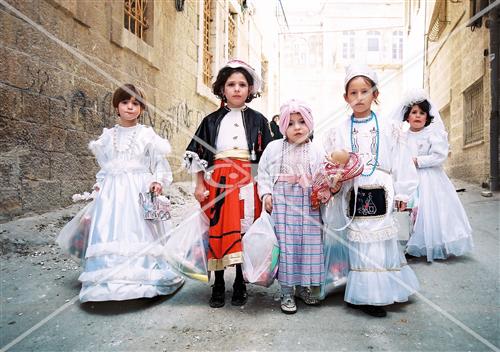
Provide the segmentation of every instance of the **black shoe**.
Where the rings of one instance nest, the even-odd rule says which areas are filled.
[[[414,256],[412,255],[407,252],[404,253],[405,255],[406,260],[418,259],[420,257]]]
[[[216,285],[212,285],[212,295],[209,302],[210,307],[215,308],[220,308],[224,306],[225,304],[225,286]]]
[[[234,306],[242,306],[246,303],[248,298],[248,294],[246,290],[246,286],[243,284],[237,286],[233,286],[233,293],[231,303]]]
[[[386,310],[382,307],[381,306],[365,305],[356,305],[346,302],[348,307],[361,310],[365,313],[371,316],[376,317],[385,317],[387,314]]]
[[[371,316],[375,317],[379,317],[379,318],[388,316],[386,311],[383,307],[379,306],[365,305],[361,310],[365,313]]]

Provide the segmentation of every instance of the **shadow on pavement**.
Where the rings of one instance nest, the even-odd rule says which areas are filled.
[[[131,313],[155,307],[156,306],[169,300],[172,296],[158,296],[150,298],[143,298],[130,300],[118,301],[92,302],[87,302],[80,304],[80,308],[87,313],[99,315],[114,315]]]

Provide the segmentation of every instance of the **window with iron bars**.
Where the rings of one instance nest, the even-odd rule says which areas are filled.
[[[266,84],[268,80],[268,70],[269,62],[264,58],[262,58],[261,65],[261,75],[262,81],[261,90],[262,92],[266,92],[267,90],[267,84]]]
[[[230,13],[228,16],[228,55],[229,59],[235,58],[236,56],[236,21],[235,19],[236,15]]]
[[[213,75],[212,68],[212,61],[213,55],[211,52],[211,24],[213,20],[212,15],[212,0],[204,0],[203,17],[204,21],[203,22],[203,81],[206,86],[210,87]]]
[[[124,27],[138,37],[144,40],[144,35],[149,26],[148,24],[148,20],[146,16],[147,0],[124,0]]]
[[[483,93],[482,80],[468,89],[464,94],[464,146],[476,142],[483,141],[484,127],[483,104]]]

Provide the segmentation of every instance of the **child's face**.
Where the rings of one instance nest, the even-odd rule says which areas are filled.
[[[292,113],[290,116],[290,120],[288,126],[286,130],[286,136],[289,142],[295,144],[300,144],[305,142],[308,138],[310,131],[305,122],[305,121],[300,113]]]
[[[122,121],[131,122],[129,121],[137,120],[140,114],[142,109],[140,103],[133,97],[131,97],[127,100],[123,100],[119,102],[118,107],[118,113]]]
[[[373,101],[377,98],[378,92],[373,92],[370,84],[362,77],[356,77],[349,82],[346,94],[344,94],[344,98],[346,102],[350,105],[353,111],[355,117],[364,117],[368,116],[371,111],[371,105]]]
[[[240,72],[235,72],[230,75],[226,82],[224,86],[224,95],[227,99],[227,103],[228,107],[233,108],[238,108],[243,106],[249,94],[249,86],[247,81],[244,75]]]
[[[417,132],[423,129],[427,120],[427,113],[422,110],[418,105],[414,105],[411,109],[409,114],[408,117],[408,121],[410,125],[410,130],[416,132]]]

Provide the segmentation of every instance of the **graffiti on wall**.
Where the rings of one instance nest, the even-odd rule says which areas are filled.
[[[109,127],[113,125],[115,120],[114,113],[111,102],[112,97],[111,93],[107,92],[96,98],[88,97],[84,91],[78,89],[73,91],[69,97],[60,97],[65,103],[67,109],[73,116],[76,114],[84,119],[89,118],[93,115],[97,114],[101,119],[101,127]]]
[[[190,108],[186,102],[179,102],[179,103],[171,106],[165,111],[154,110],[145,115],[144,119],[145,124],[152,126],[160,136],[171,139],[177,134],[181,133],[191,134],[192,132],[186,131],[193,126],[197,126],[201,121],[204,115],[201,111]]]
[[[201,121],[204,115],[201,111],[189,107],[187,102],[180,102],[173,105],[164,111],[154,108],[151,109],[142,117],[141,122],[154,128],[159,135],[168,139],[172,139],[176,135],[185,132],[189,134],[192,132],[186,132],[193,126],[197,126]],[[112,94],[108,92],[100,96],[96,99],[89,98],[83,90],[75,90],[68,98],[61,97],[66,103],[67,108],[74,114],[78,114],[82,119],[89,118],[92,112],[102,118],[102,127],[111,127],[115,122],[115,112],[112,106]]]

